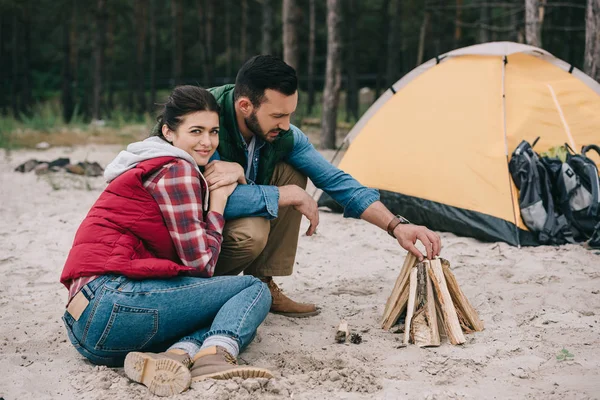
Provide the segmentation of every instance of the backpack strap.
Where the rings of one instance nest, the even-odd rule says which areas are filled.
[[[587,157],[586,154],[589,150],[594,150],[600,157],[600,148],[599,146],[594,144],[589,144],[591,145],[584,146],[582,149],[581,153],[582,155]]]
[[[585,166],[585,170],[587,173],[590,181],[592,192],[592,203],[590,207],[590,211],[588,215],[595,217],[599,215],[600,207],[600,179],[599,179],[597,166],[595,165],[594,161],[587,157],[586,154],[589,150],[594,150],[600,157],[600,147],[594,144],[590,144],[582,148],[581,154],[584,158],[586,164]]]

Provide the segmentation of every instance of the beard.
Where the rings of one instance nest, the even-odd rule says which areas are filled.
[[[248,128],[253,134],[261,139],[270,143],[274,141],[277,137],[272,138],[268,136],[268,132],[264,132],[261,127],[255,112],[253,112],[250,116],[244,119],[245,123]],[[276,130],[280,132],[279,128]],[[268,131],[271,132],[273,131]]]

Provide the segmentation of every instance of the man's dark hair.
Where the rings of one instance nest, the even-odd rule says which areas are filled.
[[[235,83],[234,100],[244,96],[249,98],[254,107],[259,107],[264,99],[264,94],[267,89],[274,90],[288,96],[292,95],[297,91],[298,83],[296,72],[293,68],[277,57],[269,55],[258,55],[251,58],[242,66],[237,75]]]

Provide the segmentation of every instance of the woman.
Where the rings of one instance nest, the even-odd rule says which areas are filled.
[[[158,118],[160,128],[158,135],[130,145],[107,168],[105,174],[109,184],[79,227],[60,280],[69,290],[69,302],[63,318],[71,342],[79,352],[95,364],[124,367],[128,377],[147,386],[153,394],[170,395],[186,390],[192,380],[258,377],[272,377],[266,369],[236,365],[237,354],[253,339],[257,328],[267,315],[271,302],[270,292],[264,283],[251,276],[212,277],[222,242],[223,214],[227,199],[237,184],[233,183],[212,190],[209,198],[207,184],[198,168],[206,165],[218,146],[219,115],[217,102],[207,90],[192,86],[180,86],[173,91]],[[239,182],[244,181],[242,170]]]

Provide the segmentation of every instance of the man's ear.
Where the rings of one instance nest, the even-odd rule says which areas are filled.
[[[253,107],[252,103],[248,97],[243,96],[237,99],[238,108],[244,115],[245,116],[249,116],[253,111]]]
[[[168,141],[171,142],[173,141],[173,136],[172,138],[173,133],[168,127],[166,124],[163,124],[161,129],[163,137]]]

